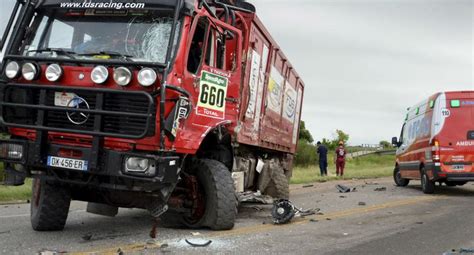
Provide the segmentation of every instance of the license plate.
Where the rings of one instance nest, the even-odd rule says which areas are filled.
[[[464,165],[453,165],[452,168],[452,170],[460,171],[464,170]]]
[[[49,156],[48,158],[47,165],[51,167],[55,167],[68,169],[84,171],[87,171],[88,167],[88,162],[84,160],[71,159],[67,158],[57,157],[53,156]]]
[[[74,107],[74,105],[71,105],[71,102],[75,97],[76,99],[77,95],[73,93],[59,92],[55,92],[54,104],[55,106],[68,107]]]

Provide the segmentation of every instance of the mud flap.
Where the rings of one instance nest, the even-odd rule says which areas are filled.
[[[4,163],[5,168],[4,171],[4,185],[7,186],[19,186],[24,185],[26,177],[26,172],[23,166],[22,166],[18,164],[14,165],[10,163]],[[17,169],[14,168],[16,167]]]

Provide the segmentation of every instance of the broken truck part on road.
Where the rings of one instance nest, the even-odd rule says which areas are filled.
[[[145,208],[165,226],[226,230],[234,227],[238,202],[235,192],[251,195],[240,199],[266,203],[272,198],[288,200],[290,179],[297,145],[304,91],[303,81],[256,14],[256,7],[242,0],[143,0],[138,3],[121,0],[86,3],[82,0],[28,0],[18,2],[14,7],[0,48],[5,54],[0,71],[0,127],[7,130],[12,139],[0,140],[0,160],[5,163],[8,184],[21,185],[26,177],[33,177],[33,196],[31,202],[31,221],[33,229],[39,231],[63,230],[72,200],[89,201],[88,212],[114,217],[120,208]],[[123,6],[120,10],[113,8],[116,4]]]

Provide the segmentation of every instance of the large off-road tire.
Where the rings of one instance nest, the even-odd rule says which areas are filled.
[[[70,190],[66,187],[60,186],[54,183],[45,181],[38,178],[33,179],[31,206],[31,220],[32,228],[37,231],[54,231],[63,230],[68,216],[71,199],[71,195]]]
[[[237,211],[237,199],[235,194],[235,190],[231,174],[227,167],[222,163],[218,161],[209,159],[195,159],[188,166],[187,172],[196,176],[199,183],[199,190],[203,193],[204,213],[199,218],[191,217],[187,217],[181,214],[170,211],[161,216],[161,221],[164,226],[172,227],[204,228],[206,227],[215,230],[228,230],[234,227]]]
[[[276,199],[289,199],[289,181],[282,168],[277,168],[273,170],[272,177],[268,185],[264,191],[263,194],[271,196]]]
[[[433,194],[435,191],[435,184],[433,181],[429,180],[429,178],[424,169],[422,169],[421,172],[421,184],[423,193],[428,194]]]
[[[402,178],[401,175],[399,167],[397,165],[394,170],[393,176],[395,184],[400,187],[405,187],[409,184],[410,180],[408,179]]]

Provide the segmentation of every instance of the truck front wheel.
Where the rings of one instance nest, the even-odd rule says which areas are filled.
[[[395,167],[393,176],[395,184],[399,187],[406,187],[409,183],[410,180],[403,178],[401,175],[399,167],[397,167],[399,166]]]
[[[232,177],[230,172],[224,164],[218,161],[205,159],[198,159],[193,162],[191,168],[191,172],[194,172],[197,177],[199,183],[200,189],[204,196],[203,202],[205,203],[205,208],[203,216],[199,219],[191,220],[192,221],[186,220],[186,225],[193,228],[196,227],[208,227],[214,230],[226,230],[234,228],[235,219],[237,214],[237,201]]]
[[[69,189],[46,181],[36,177],[33,181],[31,207],[31,220],[32,228],[37,231],[54,231],[63,230],[67,219],[71,200],[71,195]]]

